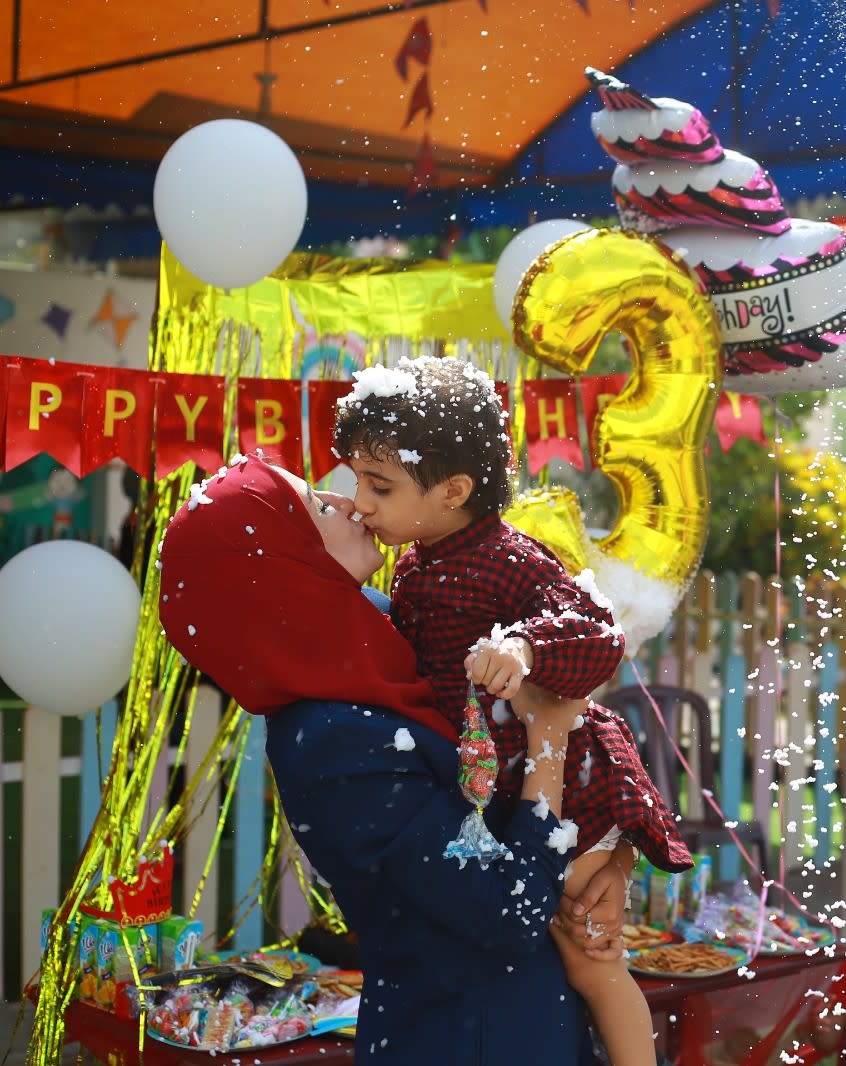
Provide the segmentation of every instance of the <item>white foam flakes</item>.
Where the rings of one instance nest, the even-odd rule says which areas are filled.
[[[191,486],[189,491],[188,510],[193,511],[200,505],[207,505],[213,503],[213,499],[205,493],[208,482],[202,481]]]
[[[633,658],[643,642],[662,631],[669,621],[685,590],[684,585],[676,585],[652,578],[638,570],[631,564],[594,550],[590,559],[599,588],[612,588],[614,592],[614,618],[625,634],[627,656]]]
[[[567,853],[570,849],[576,846],[578,834],[578,828],[575,822],[570,819],[564,819],[556,828],[551,831],[547,841],[547,846],[563,855]]]
[[[414,739],[409,730],[405,727],[401,727],[396,730],[394,738],[394,747],[399,751],[410,751],[415,749],[416,745]]]
[[[532,808],[532,813],[542,820],[546,819],[550,811],[549,800],[542,791],[538,791],[538,801]]]
[[[613,612],[613,602],[601,592],[597,585],[595,571],[589,568],[585,568],[577,575],[572,579],[579,589],[591,598],[598,608]]]
[[[391,368],[377,364],[352,373],[355,382],[350,393],[338,400],[338,407],[345,407],[354,402],[361,402],[370,396],[387,397],[402,395],[413,397],[419,395],[415,377],[411,372],[398,368]]]

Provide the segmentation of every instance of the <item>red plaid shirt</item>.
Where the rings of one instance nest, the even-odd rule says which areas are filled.
[[[432,683],[441,712],[461,731],[467,684],[464,661],[472,643],[489,636],[494,625],[523,624],[519,634],[531,643],[535,660],[527,680],[569,698],[585,697],[614,674],[624,652],[623,638],[611,630],[614,618],[576,585],[555,555],[542,544],[491,515],[429,546],[416,543],[397,561],[392,585],[392,617],[416,651],[419,672]],[[589,710],[584,727],[571,733],[567,754],[562,815],[573,819],[579,827],[578,853],[584,853],[615,824],[658,865],[669,869],[690,866],[689,856],[672,819],[643,767],[631,735],[621,718],[597,708]],[[520,792],[526,743],[525,729],[504,702],[480,690],[479,695],[496,747],[500,766],[497,788],[510,799]]]

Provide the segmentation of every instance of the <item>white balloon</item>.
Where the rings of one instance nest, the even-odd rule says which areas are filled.
[[[208,284],[227,289],[250,285],[269,275],[293,250],[301,234],[307,211],[307,188],[302,168],[289,146],[273,132],[260,124],[234,119],[222,119],[203,123],[187,131],[172,144],[159,165],[154,185],[154,213],[162,238],[182,265]]]
[[[31,546],[11,558],[0,570],[0,674],[9,687],[28,704],[61,715],[78,715],[96,709],[119,692],[129,678],[140,611],[140,593],[130,574],[114,556],[102,549],[80,541],[56,540]]]
[[[523,276],[528,268],[546,248],[567,236],[591,227],[585,222],[569,219],[553,219],[534,224],[516,235],[504,248],[497,262],[493,281],[495,306],[498,314],[506,328],[512,329],[512,312],[513,302]]]

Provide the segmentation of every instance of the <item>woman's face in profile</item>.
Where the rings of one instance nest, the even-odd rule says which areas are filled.
[[[364,523],[353,519],[355,508],[352,499],[334,493],[322,492],[316,495],[306,481],[281,468],[281,473],[301,498],[320,535],[327,552],[362,585],[383,565],[384,558]]]

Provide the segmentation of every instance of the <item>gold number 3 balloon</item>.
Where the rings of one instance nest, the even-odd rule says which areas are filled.
[[[613,529],[603,539],[593,540],[586,531],[577,497],[569,489],[534,493],[518,501],[504,517],[554,550],[573,573],[592,568],[599,588],[613,603],[615,617],[625,630],[628,654],[633,657],[641,643],[664,628],[698,566],[705,545],[710,507],[704,449],[721,388],[722,376],[720,333],[712,303],[688,268],[656,240],[617,230],[585,230],[556,242],[535,260],[523,278],[513,304],[514,341],[527,354],[555,369],[576,375],[586,372],[604,335],[615,330],[628,339],[633,371],[624,389],[596,417],[591,444],[595,465],[615,483],[620,509]]]

